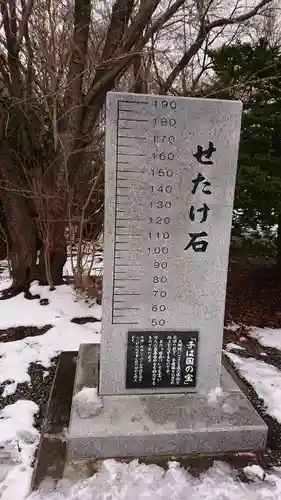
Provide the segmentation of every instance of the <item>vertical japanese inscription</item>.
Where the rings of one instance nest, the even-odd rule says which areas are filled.
[[[141,388],[155,388],[160,387],[164,388],[179,387],[196,387],[196,381],[197,360],[198,342],[198,331],[193,331],[179,332],[175,331],[139,332],[141,331],[128,332],[127,353],[127,362],[126,385],[126,389]]]
[[[190,232],[189,235],[190,239],[184,250],[192,249],[195,252],[206,252],[208,245],[207,237],[208,235],[204,229],[197,232]],[[193,154],[193,155],[200,164],[209,166],[213,165],[212,156],[216,149],[212,141],[209,141],[208,148],[204,149],[201,145],[197,145],[197,152]],[[205,202],[203,206],[197,207],[197,205],[192,204],[189,211],[189,218],[192,223],[197,223],[202,224],[207,222],[210,208]],[[211,184],[200,171],[194,179],[192,179],[193,187],[191,192],[194,197],[199,188],[205,196],[210,196],[212,193],[211,188]]]

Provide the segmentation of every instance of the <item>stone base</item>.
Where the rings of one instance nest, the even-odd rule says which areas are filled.
[[[68,460],[75,460],[95,458],[124,458],[162,456],[185,456],[197,454],[214,454],[234,452],[261,451],[266,447],[267,426],[224,367],[222,367],[221,386],[223,393],[215,402],[212,397],[196,394],[135,395],[103,396],[102,401],[103,405],[96,415],[82,419],[73,403],[72,407],[68,438]],[[99,345],[82,345],[79,352],[74,390],[74,396],[84,387],[98,388],[99,358]]]

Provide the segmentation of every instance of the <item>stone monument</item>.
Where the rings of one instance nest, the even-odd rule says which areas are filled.
[[[99,346],[81,346],[78,359],[74,397],[83,386],[96,388],[100,399],[89,418],[82,418],[74,404],[72,409],[68,445],[68,458],[165,456],[263,449],[266,443],[267,427],[221,364],[222,342],[228,258],[242,106],[240,102],[205,99],[180,98],[124,93],[107,93],[106,122],[105,195],[103,309],[100,353]],[[220,385],[222,392],[214,405],[208,394]]]

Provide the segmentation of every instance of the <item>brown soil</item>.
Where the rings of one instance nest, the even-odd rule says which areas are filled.
[[[278,279],[274,268],[268,268],[263,265],[244,265],[232,263],[229,267],[227,289],[225,323],[234,322],[240,324],[262,327],[281,328],[281,278]]]
[[[52,325],[46,325],[46,326],[39,328],[34,326],[16,327],[12,327],[4,330],[0,330],[0,341],[3,342],[9,342],[21,340],[27,337],[32,337],[41,335],[45,333],[51,328],[52,328]]]

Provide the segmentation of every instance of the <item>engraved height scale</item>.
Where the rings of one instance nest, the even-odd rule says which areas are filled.
[[[156,335],[178,333],[198,332],[197,382],[192,390],[208,390],[219,385],[227,265],[241,116],[241,104],[237,102],[168,97],[136,94],[108,93],[106,116],[105,216],[104,237],[104,278],[100,384],[100,394],[152,392],[186,392],[186,387],[168,387],[142,388],[132,385],[126,389],[127,342],[144,332]]]

